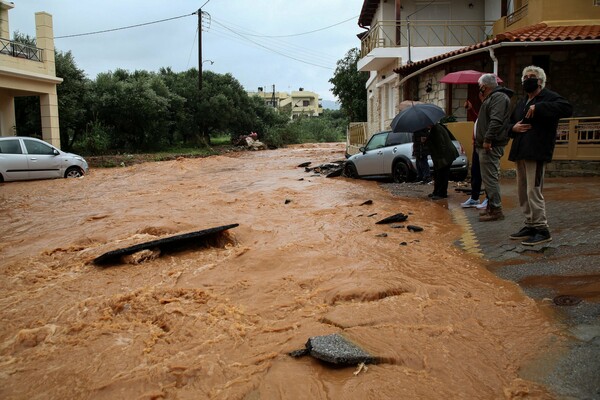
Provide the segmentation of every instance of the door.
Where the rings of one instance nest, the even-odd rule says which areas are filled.
[[[381,175],[385,173],[383,170],[384,150],[385,145],[388,133],[387,132],[373,135],[365,147],[365,151],[363,153],[359,153],[355,156],[354,163],[360,176]]]
[[[22,149],[21,142],[18,138],[10,139],[0,141],[0,171],[6,181],[19,180],[24,180],[29,179],[27,156]]]
[[[56,178],[61,177],[61,157],[55,153],[55,149],[51,146],[41,141],[23,138],[23,142],[27,151],[27,159],[29,171],[29,178],[32,179]]]

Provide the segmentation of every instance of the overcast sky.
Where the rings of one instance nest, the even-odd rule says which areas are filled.
[[[9,11],[9,27],[12,39],[15,31],[35,37],[35,12],[44,11],[53,16],[55,46],[58,51],[71,51],[78,66],[92,79],[99,73],[118,69],[158,71],[162,67],[171,67],[176,73],[198,66],[198,17],[192,14],[201,7],[210,17],[205,19],[202,35],[202,54],[205,61],[202,68],[219,73],[231,73],[247,90],[256,91],[260,85],[267,91],[275,90],[288,92],[301,88],[318,93],[323,100],[335,100],[329,80],[333,75],[337,62],[352,48],[361,46],[356,34],[364,31],[356,24],[364,0],[214,0],[193,2],[185,0],[105,0],[101,1],[81,0],[14,0],[15,7]],[[176,18],[168,21],[138,27],[82,36],[62,37],[115,29],[162,20]]]

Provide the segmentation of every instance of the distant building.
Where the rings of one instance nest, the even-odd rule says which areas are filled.
[[[9,21],[9,11],[16,6],[11,2],[0,0],[0,136],[11,136],[16,134],[16,124],[14,98],[21,96],[38,96],[40,100],[42,132],[42,138],[56,147],[60,148],[60,135],[58,110],[57,87],[64,79],[56,77],[53,26],[52,16],[45,12],[35,12],[36,34],[36,43],[38,47],[33,47],[18,43],[10,40]]]
[[[302,87],[297,91],[293,91],[289,94],[285,92],[277,92],[275,91],[267,92],[260,86],[256,92],[248,92],[248,96],[257,96],[263,99],[266,105],[273,107],[281,111],[289,107],[291,108],[291,114],[289,118],[294,119],[300,116],[317,117],[323,113],[323,108],[321,104],[321,100],[315,92],[305,91]]]

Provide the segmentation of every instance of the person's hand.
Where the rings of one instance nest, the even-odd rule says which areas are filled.
[[[532,128],[531,124],[525,124],[522,120],[518,122],[512,127],[512,131],[519,133],[527,132],[528,131]]]
[[[525,118],[530,119],[534,117],[535,108],[535,104],[532,104],[528,109],[527,114],[526,112]]]
[[[464,108],[468,110],[471,110],[472,109],[472,105],[470,101],[468,100],[466,100],[464,104]]]
[[[492,144],[487,142],[484,142],[483,144],[483,148],[486,152],[490,152],[492,148]]]

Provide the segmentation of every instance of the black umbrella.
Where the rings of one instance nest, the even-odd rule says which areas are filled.
[[[439,107],[433,104],[427,103],[419,103],[405,109],[395,116],[391,124],[392,132],[414,132],[435,124],[443,117],[445,116],[445,112]]]

